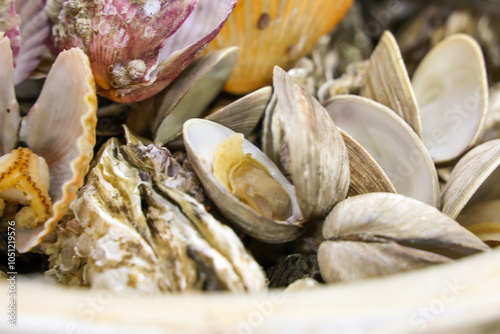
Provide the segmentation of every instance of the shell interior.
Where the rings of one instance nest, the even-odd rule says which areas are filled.
[[[292,216],[285,221],[273,221],[260,215],[230,194],[214,176],[212,170],[215,152],[223,140],[235,133],[235,132],[221,125],[207,120],[191,119],[185,123],[183,131],[184,140],[190,161],[208,194],[226,217],[246,232],[262,241],[274,243],[278,243],[292,240],[296,238],[300,232],[301,216],[293,185],[285,178],[271,160],[262,152],[247,140],[243,142],[243,152],[249,154],[266,168],[273,178],[281,184],[290,197],[292,204]]]
[[[330,115],[338,126],[346,132],[367,150],[388,176],[398,193],[414,198],[431,205],[439,206],[439,194],[437,174],[431,159],[422,142],[411,128],[398,116],[391,110],[380,104],[359,96],[346,95],[335,97],[327,102],[325,106]]]
[[[482,130],[487,109],[488,97],[488,85],[484,58],[480,47],[474,39],[466,35],[458,34],[446,39],[433,48],[419,65],[412,79],[412,83],[419,107],[422,124],[422,133],[424,142],[433,160],[438,164],[443,164],[453,160],[461,155],[477,141]]]

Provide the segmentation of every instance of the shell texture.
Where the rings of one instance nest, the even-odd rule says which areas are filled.
[[[296,0],[292,1],[272,0],[240,0],[220,33],[209,46],[208,50],[219,49],[237,45],[240,49],[240,59],[231,77],[225,87],[226,91],[236,94],[244,94],[272,83],[272,75],[274,66],[290,69],[296,61],[308,53],[320,37],[330,31],[343,17],[352,4],[353,0]]]
[[[100,94],[115,101],[124,102],[134,102],[146,99],[160,91],[173,81],[195,58],[219,31],[235,5],[235,0],[212,1],[208,0],[182,0],[98,1],[65,0],[53,10],[51,17],[53,22],[52,35],[54,48],[58,51],[72,47],[81,47],[90,58],[91,65]]]

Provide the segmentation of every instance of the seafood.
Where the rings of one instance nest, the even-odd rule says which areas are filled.
[[[159,92],[173,81],[195,58],[217,34],[236,4],[236,0],[221,0],[217,1],[201,0],[188,0],[108,1],[52,0],[50,15],[52,22],[52,37],[54,48],[58,51],[74,47],[81,47],[89,57],[97,88],[98,93],[110,99],[121,102],[135,102],[143,100]]]
[[[21,117],[14,93],[13,80],[13,67],[3,66],[6,82],[2,87],[1,94],[3,107],[0,111],[0,123],[3,129],[0,140],[0,154],[4,155],[1,168],[2,190],[0,197],[7,196],[4,191],[10,189],[14,191],[29,189],[27,199],[36,214],[20,211],[24,216],[23,224],[17,232],[16,248],[21,252],[27,252],[42,241],[45,236],[52,231],[58,222],[66,213],[78,190],[83,184],[83,179],[88,171],[95,141],[95,134],[97,101],[94,82],[88,59],[80,49],[71,49],[60,54],[52,67],[41,93],[36,102],[25,117]],[[0,53],[6,64],[12,64],[12,52],[9,47],[9,40],[3,36],[0,40]],[[14,150],[19,141],[29,148]],[[49,186],[41,186],[46,178],[49,178]],[[12,206],[18,203],[8,197]],[[40,211],[40,204],[44,207],[44,215]],[[45,162],[41,162],[36,156],[43,158]],[[28,204],[21,199],[20,204]],[[36,218],[33,222],[24,221]]]

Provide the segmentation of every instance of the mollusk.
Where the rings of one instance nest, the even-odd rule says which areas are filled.
[[[4,1],[0,2],[0,32],[5,32],[5,36],[10,39],[15,69],[14,76],[14,80],[16,85],[26,79],[36,68],[40,62],[43,53],[46,48],[50,30],[50,22],[46,10],[46,0],[17,0],[13,1]]]
[[[67,211],[69,204],[76,196],[76,192],[83,184],[83,179],[88,170],[95,142],[95,135],[97,102],[94,81],[87,56],[80,49],[71,49],[60,54],[49,73],[39,98],[25,117],[21,118],[14,92],[13,77],[13,67],[3,66],[0,71],[0,75],[7,80],[0,90],[0,126],[2,130],[0,137],[0,155],[3,155],[0,169],[1,191],[11,188],[6,192],[2,192],[0,196],[14,202],[22,204],[29,204],[20,196],[11,196],[12,191],[23,190],[35,214],[29,217],[38,217],[31,223],[24,221],[17,231],[16,247],[21,252],[27,252],[42,241],[45,236],[50,233]],[[7,38],[0,37],[0,58],[3,64],[12,64],[12,52]],[[49,185],[44,185],[42,180],[47,178],[45,164],[48,168]],[[19,142],[24,143],[28,148],[15,149]],[[28,219],[26,209],[21,209],[24,213],[23,219]],[[44,207],[44,214],[40,213],[40,206]]]
[[[237,45],[240,49],[240,57],[237,65],[225,87],[226,91],[236,94],[244,94],[267,85],[271,84],[274,65],[287,69],[291,68],[295,62],[309,52],[320,37],[330,31],[343,17],[352,4],[353,0],[305,0],[293,1],[271,0],[240,0],[220,33],[209,46],[208,50],[219,49]]]
[[[212,1],[208,0],[189,0],[175,1],[171,0],[109,1],[53,0],[54,4],[51,11],[51,18],[53,22],[52,35],[54,47],[58,51],[72,47],[81,47],[89,57],[98,89],[98,93],[113,100],[121,102],[134,102],[146,99],[166,87],[188,66],[210,41],[216,36],[235,5],[235,0]]]

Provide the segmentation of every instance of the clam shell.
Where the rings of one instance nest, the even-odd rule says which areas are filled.
[[[18,130],[21,119],[19,110],[19,106],[17,102],[14,87],[14,72],[12,51],[10,47],[10,40],[6,37],[0,36],[0,61],[2,65],[0,68],[0,77],[4,79],[0,89],[0,157],[10,152],[16,145],[18,138]]]
[[[348,197],[375,192],[385,192],[396,193],[396,190],[388,177],[382,169],[367,151],[358,143],[344,131],[339,129],[348,152],[350,169],[350,181],[349,190],[347,195]]]
[[[161,92],[148,99],[138,103],[132,109],[127,121],[127,126],[136,134],[150,138],[155,142],[166,143],[181,131],[183,123],[188,119],[200,116],[220,92],[224,84],[227,80],[238,58],[238,49],[234,47],[207,54],[197,59],[189,66],[182,73],[171,85]]]
[[[408,73],[405,66],[399,47],[395,38],[390,31],[386,31],[382,36],[379,43],[371,55],[368,68],[366,72],[366,83],[361,92],[362,96],[372,99],[388,107],[394,111],[406,121],[421,138],[421,124],[417,102]]]
[[[487,201],[477,203],[464,209],[457,218],[457,220],[460,224],[479,237],[483,241],[497,246],[500,245],[500,199]]]
[[[499,184],[500,176],[500,139],[496,139],[482,144],[476,147],[462,157],[454,168],[444,189],[442,195],[442,212],[454,219],[459,215],[466,205],[472,205],[476,203],[490,199],[496,199],[500,198],[500,188]]]
[[[318,259],[322,276],[327,282],[348,281],[402,272],[434,264],[450,262],[454,258],[458,258],[490,249],[481,240],[447,216],[439,212],[436,208],[410,198],[398,194],[382,193],[372,193],[348,198],[337,205],[327,217],[323,226],[323,237],[327,240],[320,245],[318,252]]]
[[[325,107],[337,125],[357,141],[363,148],[367,150],[388,176],[398,193],[414,198],[431,205],[439,206],[439,192],[437,174],[431,159],[421,140],[411,128],[398,116],[391,110],[384,106],[371,100],[362,97],[349,95],[335,97],[325,103]]]
[[[50,187],[49,192],[53,205],[53,216],[43,225],[30,230],[18,230],[16,246],[20,252],[26,252],[41,242],[44,236],[50,232],[67,211],[78,190],[82,185],[93,155],[93,148],[95,144],[95,136],[97,101],[95,90],[95,85],[87,56],[79,49],[71,49],[60,54],[49,73],[39,98],[26,117],[22,120],[19,137],[35,153],[45,159],[49,167],[50,175]]]
[[[343,17],[352,4],[353,0],[302,0],[292,1],[270,0],[240,0],[220,33],[209,46],[208,50],[219,49],[231,46],[238,46],[240,50],[240,58],[232,75],[225,87],[226,91],[236,94],[244,94],[272,83],[272,68],[276,65],[286,69],[291,68],[295,62],[309,52],[320,36],[324,35],[334,27]]]
[[[241,133],[247,138],[257,126],[261,119],[265,109],[272,95],[272,87],[263,87],[241,98],[226,106],[207,116],[205,119],[218,123],[236,132]],[[180,134],[167,143],[167,147],[172,150],[184,150],[184,144],[182,134]]]
[[[262,241],[270,243],[281,243],[296,239],[301,232],[300,226],[302,219],[296,198],[295,190],[269,158],[246,139],[243,144],[243,153],[251,153],[254,158],[267,168],[270,173],[284,188],[292,199],[293,215],[286,221],[274,221],[264,217],[246,205],[234,196],[230,194],[214,176],[212,170],[214,155],[217,148],[222,141],[235,132],[212,121],[197,119],[190,119],[184,125],[183,131],[184,141],[189,159],[201,182],[207,194],[217,206],[224,216],[248,234]]]
[[[422,134],[424,142],[436,164],[446,164],[456,159],[474,145],[480,137],[483,128],[488,102],[488,83],[484,58],[479,44],[472,38],[463,34],[457,34],[449,37],[434,47],[419,65],[412,79],[412,83],[419,107],[422,124]]]
[[[276,99],[274,110],[268,109],[267,121],[264,125],[266,128],[263,141],[263,146],[268,152],[271,145],[271,154],[276,160],[278,155],[284,169],[289,173],[297,192],[297,197],[300,208],[306,220],[319,219],[324,218],[336,203],[344,199],[347,194],[350,179],[348,155],[342,136],[324,108],[286,73],[280,67],[275,67],[274,74],[274,83]]]

